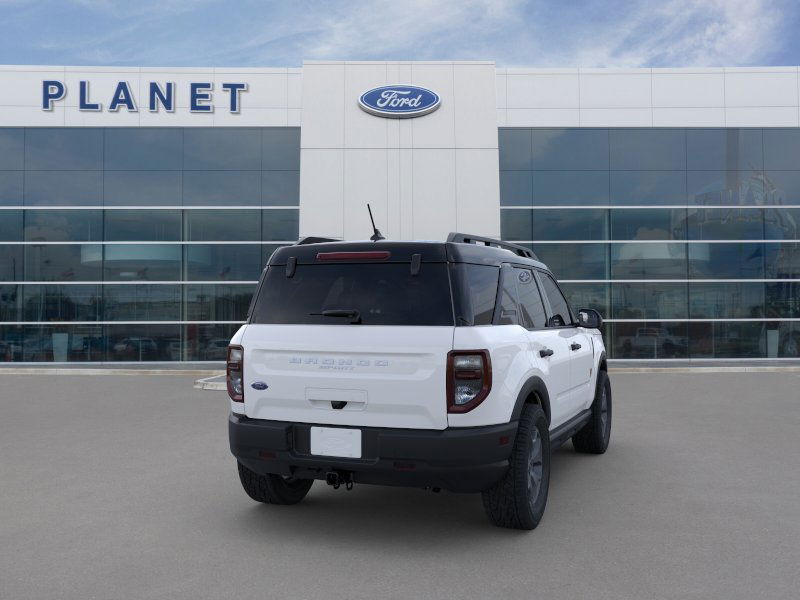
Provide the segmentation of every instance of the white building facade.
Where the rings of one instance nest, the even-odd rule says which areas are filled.
[[[30,362],[220,361],[225,340],[242,320],[255,282],[273,248],[308,235],[358,240],[371,233],[365,204],[370,203],[378,226],[391,239],[442,239],[453,230],[527,243],[553,268],[575,305],[596,307],[607,319],[606,335],[613,359],[794,358],[800,356],[800,244],[795,225],[800,217],[800,75],[797,68],[669,69],[498,69],[493,62],[309,62],[301,68],[202,69],[0,66],[0,361]],[[421,101],[417,89],[437,100],[422,116],[377,115],[358,100],[377,87]]]

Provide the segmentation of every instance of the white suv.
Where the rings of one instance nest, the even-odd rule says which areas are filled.
[[[608,447],[611,421],[611,393],[598,313],[590,309],[573,312],[549,270],[528,249],[488,238],[451,233],[446,242],[344,242],[310,238],[274,252],[261,278],[245,323],[232,339],[228,352],[227,375],[230,403],[229,436],[244,490],[256,501],[288,505],[302,501],[316,478],[349,489],[356,482],[482,493],[486,514],[495,525],[532,530],[542,517],[547,498],[552,450],[571,438],[576,451],[600,454]]]

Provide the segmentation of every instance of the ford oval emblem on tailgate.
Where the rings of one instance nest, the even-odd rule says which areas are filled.
[[[268,385],[265,383],[260,381],[256,381],[251,384],[251,388],[258,390],[264,390],[268,388]]]

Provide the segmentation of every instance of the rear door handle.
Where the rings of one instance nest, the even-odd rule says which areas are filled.
[[[539,351],[540,357],[546,357],[551,356],[555,353],[552,349],[546,348]]]
[[[570,347],[571,349],[571,350],[575,351],[581,348],[582,347],[581,344],[577,343],[572,343]]]

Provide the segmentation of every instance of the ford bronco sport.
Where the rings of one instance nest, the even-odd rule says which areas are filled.
[[[230,342],[227,360],[227,385],[230,398],[229,438],[244,490],[257,502],[293,505],[304,498],[316,478],[349,489],[355,483],[385,484],[481,493],[488,518],[498,526],[532,530],[540,521],[547,501],[551,451],[570,438],[578,452],[602,454],[608,446],[611,422],[611,392],[598,312],[588,309],[573,312],[550,271],[525,247],[465,234],[450,234],[446,242],[346,242],[309,238],[275,251],[263,273],[245,323]]]

